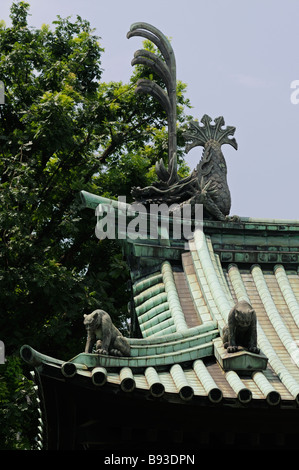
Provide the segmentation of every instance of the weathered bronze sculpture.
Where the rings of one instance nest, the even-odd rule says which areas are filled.
[[[180,179],[177,172],[176,98],[176,66],[174,52],[167,38],[156,28],[146,23],[134,23],[126,37],[142,36],[152,41],[160,50],[165,63],[160,57],[146,50],[137,50],[131,65],[143,64],[153,69],[164,81],[167,92],[154,82],[150,80],[138,80],[136,92],[149,93],[159,101],[167,113],[168,127],[168,168],[166,169],[162,160],[156,163],[156,171],[159,181],[148,187],[144,188],[136,187],[132,188],[132,194],[135,200],[147,206],[153,203],[180,204],[188,203],[195,204],[204,204],[204,217],[219,220],[227,220],[231,206],[231,199],[226,177],[227,173],[226,163],[221,150],[221,144],[230,144],[237,150],[237,144],[235,140],[228,137],[235,133],[235,128],[230,126],[223,128],[224,122],[223,116],[215,119],[215,125],[211,124],[212,119],[205,114],[201,120],[203,127],[194,121],[190,123],[190,129],[183,134],[187,143],[186,152],[196,146],[204,146],[204,151],[200,163],[190,176]]]
[[[223,335],[223,344],[229,353],[233,353],[238,351],[238,346],[241,346],[245,348],[250,352],[259,354],[260,350],[257,346],[257,336],[256,315],[255,311],[247,301],[241,301],[236,303],[236,304],[231,310],[228,317],[228,325],[224,328]]]
[[[87,339],[85,349],[85,353],[91,353],[95,344],[95,352],[99,354],[119,356],[130,356],[130,346],[127,340],[114,325],[109,314],[103,310],[97,309],[88,315],[84,315],[84,322],[87,332]]]
[[[204,115],[201,121],[204,125],[200,126],[197,122],[193,121],[190,125],[190,130],[184,134],[185,140],[191,142],[185,146],[187,152],[196,146],[203,146],[204,149],[202,157],[195,171],[201,192],[208,183],[213,189],[213,193],[209,195],[203,203],[205,211],[219,220],[225,220],[230,213],[231,203],[231,198],[229,188],[227,182],[227,166],[221,148],[221,144],[230,144],[237,150],[237,141],[233,138],[228,138],[235,133],[235,128],[231,126],[223,127],[225,123],[223,117],[219,117],[215,119],[215,125],[210,124],[212,120],[208,115]]]
[[[131,65],[143,64],[153,69],[162,79],[166,86],[167,92],[155,82],[146,79],[142,79],[137,82],[136,92],[149,93],[153,96],[160,102],[167,114],[168,126],[168,168],[166,169],[162,160],[156,164],[156,171],[160,179],[170,185],[174,183],[178,180],[177,169],[177,155],[176,157],[177,143],[176,126],[177,116],[176,105],[177,107],[176,90],[176,65],[175,56],[171,44],[161,31],[147,23],[142,22],[131,25],[130,30],[127,34],[127,39],[136,36],[141,36],[148,39],[156,45],[160,51],[165,61],[156,55],[146,50],[140,50],[136,51]]]

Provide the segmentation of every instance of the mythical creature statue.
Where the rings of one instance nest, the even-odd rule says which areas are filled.
[[[223,117],[215,118],[215,125],[211,124],[212,119],[205,114],[201,120],[203,127],[193,120],[190,124],[189,130],[183,134],[187,143],[186,152],[196,146],[203,146],[204,150],[200,163],[190,176],[180,179],[177,172],[177,143],[176,122],[177,118],[176,109],[176,63],[174,53],[169,41],[158,29],[146,23],[134,23],[126,37],[142,36],[152,41],[159,49],[162,57],[145,50],[137,50],[131,65],[142,64],[153,69],[165,83],[166,90],[153,81],[142,79],[137,82],[136,93],[148,93],[158,100],[166,112],[168,124],[168,168],[165,167],[162,159],[156,163],[156,173],[160,180],[145,188],[136,187],[132,188],[132,194],[135,200],[145,206],[155,203],[178,204],[203,204],[204,210],[204,218],[210,218],[218,220],[228,220],[231,206],[231,199],[227,181],[227,169],[225,160],[221,150],[221,145],[227,143],[237,149],[237,144],[234,138],[227,138],[235,133],[235,128],[230,126],[223,129],[224,121]],[[238,220],[235,216],[231,220]]]
[[[99,354],[121,356],[130,356],[130,346],[127,340],[119,331],[112,322],[110,315],[102,309],[98,309],[89,314],[84,316],[84,322],[87,332],[87,339],[85,349],[85,353],[91,353],[95,344],[96,351],[95,352]]]
[[[193,120],[190,124],[189,131],[185,132],[184,137],[187,142],[186,149],[187,153],[196,146],[203,146],[204,149],[202,157],[195,171],[196,176],[199,182],[200,192],[209,184],[213,192],[208,192],[208,196],[203,203],[206,216],[210,216],[219,220],[226,220],[229,215],[231,207],[231,196],[227,181],[227,168],[224,156],[221,150],[221,145],[225,144],[229,144],[237,150],[237,141],[233,138],[228,138],[235,133],[235,128],[231,126],[223,127],[225,123],[223,117],[219,117],[214,120],[215,124],[211,124],[212,119],[208,115],[204,115],[201,120],[202,126]]]
[[[256,313],[249,303],[245,301],[239,301],[230,311],[228,318],[228,325],[224,328],[223,335],[223,340],[224,348],[230,353],[238,352],[238,346],[241,346],[258,355],[260,351],[257,345],[257,336]]]
[[[144,205],[152,203],[182,204],[187,203],[191,203],[203,204],[204,208],[204,218],[210,218],[218,220],[230,220],[229,216],[231,205],[231,198],[229,188],[227,182],[227,166],[221,148],[221,144],[230,144],[237,150],[237,144],[235,140],[227,137],[233,134],[236,128],[229,126],[223,130],[224,120],[222,116],[215,119],[215,125],[211,124],[212,119],[208,116],[204,115],[201,122],[205,125],[201,126],[193,120],[190,124],[190,129],[184,133],[184,137],[187,142],[186,149],[187,153],[192,148],[196,146],[203,146],[204,150],[201,160],[191,175],[176,182],[170,185],[164,181],[160,181],[146,188],[133,188],[132,193],[136,200]],[[230,219],[237,220],[236,215]]]

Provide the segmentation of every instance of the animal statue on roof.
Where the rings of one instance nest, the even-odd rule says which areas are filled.
[[[95,345],[95,353],[104,355],[125,356],[130,356],[130,346],[127,340],[114,325],[109,314],[103,310],[98,309],[87,315],[84,315],[84,322],[87,332],[87,337],[85,349],[85,353],[91,353]]]
[[[166,168],[162,159],[156,163],[156,172],[159,180],[146,188],[132,187],[132,194],[136,202],[140,203],[147,207],[151,204],[177,204],[181,207],[185,204],[203,204],[203,212],[204,218],[220,220],[239,220],[236,216],[229,218],[231,203],[231,197],[227,182],[227,166],[221,150],[221,145],[230,144],[237,150],[237,141],[233,138],[228,138],[235,133],[235,128],[230,126],[223,128],[225,123],[223,117],[217,117],[212,125],[212,120],[207,114],[201,119],[202,127],[195,121],[190,121],[189,130],[183,133],[186,143],[186,152],[196,146],[204,146],[203,155],[196,169],[188,177],[180,179],[177,172],[177,138],[176,123],[177,117],[176,108],[177,104],[176,93],[176,65],[174,53],[170,43],[163,33],[153,26],[146,23],[134,23],[126,37],[142,36],[150,40],[157,46],[161,53],[161,57],[151,52],[144,50],[137,50],[131,65],[141,64],[151,68],[164,82],[166,90],[152,80],[142,79],[137,82],[136,93],[148,93],[158,100],[166,112],[168,124],[168,167]]]
[[[228,316],[228,323],[223,332],[223,342],[224,348],[230,353],[238,352],[238,346],[241,346],[245,348],[250,352],[259,354],[260,350],[257,346],[257,327],[256,312],[248,302],[245,301],[241,301],[236,303],[234,307],[231,310]]]

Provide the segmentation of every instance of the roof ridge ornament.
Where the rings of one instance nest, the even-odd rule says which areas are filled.
[[[167,92],[154,81],[147,79],[141,79],[137,81],[136,93],[149,93],[160,102],[167,115],[168,127],[168,168],[165,168],[164,163],[162,159],[156,163],[156,172],[160,180],[166,182],[170,185],[178,181],[177,166],[177,137],[176,130],[177,112],[176,108],[177,104],[176,87],[176,62],[173,49],[169,41],[163,33],[155,27],[145,22],[139,22],[131,25],[130,30],[127,34],[128,39],[134,36],[141,36],[149,40],[155,44],[160,51],[165,61],[152,52],[144,50],[137,50],[131,63],[133,66],[139,64],[145,65],[149,67],[160,76],[166,86]]]
[[[190,121],[189,126],[189,130],[183,133],[183,136],[186,141],[191,141],[191,143],[186,145],[186,150],[187,154],[193,147],[200,146],[206,147],[208,143],[212,140],[219,143],[221,147],[221,145],[225,144],[229,144],[237,150],[238,146],[235,138],[229,138],[229,136],[233,136],[235,132],[236,128],[232,126],[228,126],[224,129],[225,122],[223,116],[218,117],[214,119],[215,125],[211,124],[212,118],[206,114],[202,118],[200,122],[203,123],[203,127],[199,125],[198,121]]]
[[[196,169],[187,177],[182,179],[178,176],[177,167],[177,134],[176,129],[177,121],[176,64],[174,52],[169,41],[163,33],[155,27],[147,23],[139,22],[131,25],[126,37],[141,36],[153,42],[161,52],[162,58],[152,52],[144,50],[137,50],[131,63],[133,66],[139,64],[148,66],[165,82],[166,90],[152,80],[146,79],[137,80],[136,93],[148,93],[158,100],[166,112],[168,124],[168,167],[166,168],[162,159],[156,163],[156,172],[159,180],[147,188],[133,187],[131,192],[134,199],[148,207],[150,204],[157,203],[178,204],[181,212],[184,204],[191,204],[194,219],[194,204],[204,204],[204,217],[224,221],[239,221],[238,216],[229,217],[231,205],[231,199],[226,177],[227,171],[226,163],[221,150],[221,145],[230,144],[237,150],[237,141],[233,138],[229,138],[235,133],[235,128],[231,126],[223,127],[225,123],[222,116],[216,118],[213,125],[212,120],[206,113],[201,119],[202,127],[195,121],[189,122],[189,129],[182,134],[186,141],[186,152],[197,146],[204,146],[204,153]]]

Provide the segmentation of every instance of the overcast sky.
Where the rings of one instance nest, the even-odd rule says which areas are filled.
[[[105,49],[102,59],[103,81],[127,81],[132,73],[131,60],[135,51],[141,47],[143,38],[134,37],[128,40],[126,34],[131,24],[140,21],[151,23],[171,38],[177,65],[177,78],[187,84],[187,95],[193,107],[190,114],[199,119],[206,113],[213,118],[223,115],[226,125],[236,126],[235,137],[239,146],[237,151],[227,144],[222,147],[228,168],[228,178],[232,199],[231,214],[258,218],[299,219],[299,104],[292,104],[291,95],[299,101],[299,0],[149,0],[27,0],[31,7],[30,25],[40,27],[43,23],[51,24],[58,14],[63,17],[79,15],[90,22]],[[0,18],[10,25],[9,12],[12,0],[0,0]],[[202,147],[196,147],[185,158],[192,169],[197,164],[202,154]],[[290,85],[298,79],[298,94]]]

